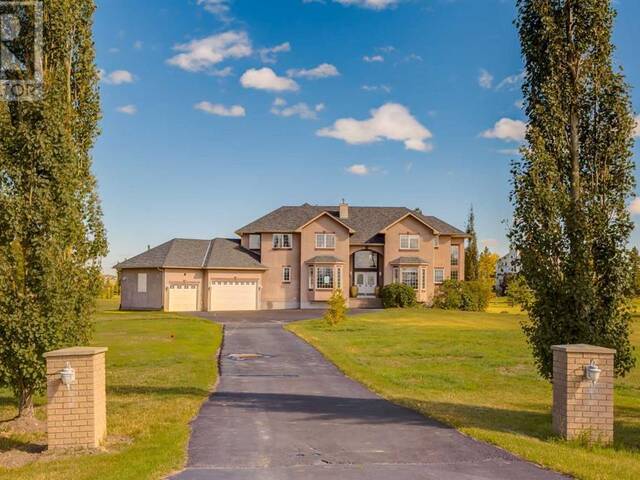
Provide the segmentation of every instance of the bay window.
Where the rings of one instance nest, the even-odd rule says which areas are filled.
[[[405,285],[409,286],[417,290],[419,285],[418,284],[418,268],[402,268],[401,271],[401,283]]]
[[[316,267],[316,289],[333,289],[334,285],[334,270],[332,266],[326,267]]]

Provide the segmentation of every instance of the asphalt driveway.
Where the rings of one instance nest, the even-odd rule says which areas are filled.
[[[321,315],[318,311],[272,311],[260,312],[201,315],[225,324],[220,383],[215,393],[203,406],[193,425],[187,469],[171,478],[183,480],[362,479],[374,480],[439,479],[559,479],[564,477],[521,460],[502,450],[471,439],[450,428],[407,409],[389,403],[343,375],[313,348],[282,328],[282,323]]]

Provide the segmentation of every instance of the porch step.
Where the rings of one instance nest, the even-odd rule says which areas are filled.
[[[350,308],[361,309],[377,309],[382,308],[382,303],[381,299],[373,297],[370,298],[366,297],[360,297],[356,298],[349,298],[349,304]]]

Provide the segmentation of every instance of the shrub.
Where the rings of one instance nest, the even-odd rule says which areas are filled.
[[[525,279],[519,275],[511,278],[507,285],[506,294],[512,303],[519,305],[526,309],[528,305],[531,305],[534,299],[532,290],[527,286]]]
[[[401,284],[390,284],[383,287],[380,292],[384,308],[403,308],[412,307],[417,304],[416,292],[412,287]]]
[[[448,280],[441,285],[439,291],[434,300],[434,306],[438,308],[454,310],[475,311],[485,311],[488,306],[491,295],[491,287],[489,283],[482,281],[468,281],[462,282],[454,280]]]
[[[324,316],[325,321],[331,326],[334,326],[346,319],[347,306],[346,301],[341,289],[335,289],[328,302],[329,307]]]

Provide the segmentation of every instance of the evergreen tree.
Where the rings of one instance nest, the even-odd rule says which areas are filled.
[[[479,276],[479,261],[477,237],[475,229],[475,217],[473,207],[471,205],[468,217],[466,232],[470,236],[465,252],[465,280],[478,280]]]
[[[33,395],[45,386],[45,364],[42,356],[45,351],[85,343],[91,334],[91,314],[101,286],[100,261],[107,249],[95,179],[92,174],[90,152],[98,133],[99,107],[98,74],[95,64],[92,23],[95,6],[93,0],[45,0],[43,60],[44,96],[40,101],[0,102],[0,383],[10,386],[18,399],[19,415],[33,415]]]
[[[530,321],[523,326],[540,372],[546,379],[552,376],[552,344],[586,343],[615,348],[615,373],[622,376],[634,366],[634,355],[629,339],[629,314],[626,296],[630,283],[628,241],[632,226],[626,204],[634,189],[632,146],[633,119],[627,85],[621,72],[612,65],[613,48],[611,37],[615,13],[609,0],[518,0],[518,26],[525,66],[524,97],[529,123],[521,160],[514,162],[512,199],[515,209],[510,237],[521,257],[522,273],[535,298],[528,307]]]

